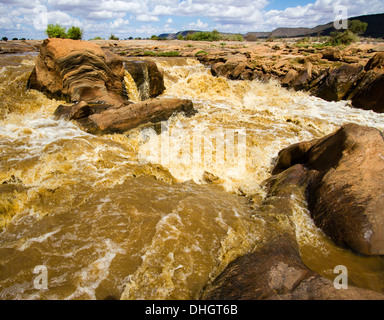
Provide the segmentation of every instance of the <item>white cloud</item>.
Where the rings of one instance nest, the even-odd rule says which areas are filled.
[[[172,18],[168,18],[166,22],[168,24],[172,24],[173,23],[173,19]]]
[[[145,22],[154,22],[159,21],[159,18],[157,16],[153,16],[145,14],[141,14],[136,17],[137,22],[138,21]]]
[[[189,23],[187,26],[188,29],[207,29],[208,27],[208,23],[204,23],[199,19],[195,22]]]

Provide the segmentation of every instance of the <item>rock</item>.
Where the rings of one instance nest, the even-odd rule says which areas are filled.
[[[365,71],[369,71],[372,70],[377,71],[384,70],[384,52],[381,52],[376,54],[369,60],[364,68]]]
[[[290,87],[295,89],[296,91],[305,89],[312,77],[312,70],[313,66],[311,62],[307,62],[304,66],[305,67],[301,70],[297,76],[292,82],[290,86]]]
[[[308,171],[302,164],[297,164],[279,174],[272,176],[266,183],[268,194],[262,205],[256,211],[255,219],[261,215],[265,223],[265,230],[264,240],[258,244],[256,249],[251,252],[236,259],[228,265],[226,269],[211,283],[204,288],[200,298],[204,300],[363,300],[384,300],[384,295],[379,293],[349,285],[347,290],[336,290],[333,281],[325,278],[307,268],[301,259],[299,247],[296,239],[294,223],[290,220],[293,214],[292,193],[299,188],[304,193],[304,189],[308,181]]]
[[[352,100],[352,104],[354,107],[368,110],[372,110],[379,113],[384,113],[384,92],[382,89],[384,86],[384,52],[380,52],[370,59],[366,65],[365,64],[364,70],[366,71],[354,90],[349,94],[348,99]]]
[[[352,101],[352,105],[357,108],[368,110],[372,110],[379,113],[384,113],[384,71],[369,70],[363,77],[357,86],[350,95],[348,99]]]
[[[281,82],[282,86],[286,87],[291,85],[290,84],[297,78],[298,75],[298,72],[296,70],[292,69],[290,69]]]
[[[166,120],[177,112],[183,112],[188,116],[192,115],[196,113],[190,100],[180,99],[157,99],[151,99],[137,103],[123,106],[119,108],[110,108],[102,112],[93,114],[86,118],[80,119],[78,121],[85,131],[95,134],[122,133],[146,123],[154,123]]]
[[[102,101],[114,105],[121,105],[124,100],[123,80],[124,76],[124,72],[123,63],[120,57],[107,50],[103,51],[99,46],[91,42],[66,39],[45,39],[40,48],[40,52],[36,60],[35,66],[26,86],[30,89],[35,89],[43,92],[52,98],[75,102],[83,101],[90,102],[98,102]]]
[[[331,48],[327,49],[325,49],[320,53],[324,56],[321,58],[327,60],[332,61],[340,61],[342,57],[341,54],[340,50]]]
[[[224,62],[219,61],[212,66],[211,71],[212,75],[218,77],[222,76],[232,80],[236,80],[240,79],[242,74],[247,66],[247,60],[246,56],[241,54],[233,55],[226,58],[226,61]]]
[[[330,72],[328,76],[323,79],[322,83],[318,85],[317,89],[314,91],[314,95],[328,101],[339,101],[345,98],[350,90],[356,83],[360,77],[363,70],[363,66],[356,64],[354,65],[344,65],[337,69]]]
[[[279,154],[278,161],[272,174],[276,174],[296,164],[302,164],[308,171],[307,197],[309,209],[316,225],[338,245],[343,247],[347,247],[360,254],[371,255],[384,255],[384,213],[382,209],[384,205],[384,140],[383,135],[379,130],[354,124],[348,124],[343,126],[337,131],[323,138],[297,144],[282,150]]]
[[[124,67],[130,74],[135,82],[139,92],[141,100],[145,100],[150,98],[154,98],[160,95],[164,92],[165,88],[163,75],[159,70],[155,62],[147,60],[130,60],[124,62]]]

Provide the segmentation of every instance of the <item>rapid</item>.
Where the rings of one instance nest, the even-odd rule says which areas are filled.
[[[178,113],[163,124],[140,127],[122,134],[96,136],[84,132],[73,123],[52,118],[54,111],[63,101],[51,100],[35,90],[26,90],[26,83],[34,65],[35,55],[5,55],[0,57],[0,299],[198,299],[205,286],[219,275],[231,261],[257,247],[264,239],[265,223],[257,214],[258,204],[265,196],[263,181],[269,178],[279,150],[293,143],[323,137],[346,123],[352,122],[384,130],[384,114],[351,108],[348,102],[327,102],[304,93],[285,90],[277,82],[235,81],[213,77],[208,69],[194,59],[180,58],[153,58],[164,75],[166,90],[162,96],[191,99],[198,113],[190,118]],[[350,283],[379,292],[384,292],[384,259],[380,257],[363,257],[335,246],[313,223],[306,208],[305,196],[299,189],[293,196],[295,213],[293,218],[303,261],[313,270],[329,278],[335,277],[333,270],[336,265],[348,265]],[[36,266],[44,266],[48,272],[48,287],[43,290],[35,287]],[[126,74],[125,83],[129,96],[138,101],[143,94],[138,91],[130,75]]]

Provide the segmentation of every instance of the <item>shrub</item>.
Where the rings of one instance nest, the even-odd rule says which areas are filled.
[[[344,45],[348,45],[359,40],[359,37],[355,34],[349,30],[347,30],[343,32],[336,32],[338,31],[332,32],[331,32],[329,40],[329,44],[333,46]]]
[[[67,32],[67,38],[75,40],[81,40],[83,35],[83,30],[78,27],[72,26]]]
[[[3,41],[8,41],[8,38],[7,37],[3,37],[2,40]]]
[[[45,32],[49,38],[60,38],[65,39],[66,37],[67,39],[66,28],[61,26],[58,24],[52,25],[54,24],[49,24],[46,29]]]
[[[109,40],[118,40],[120,39],[113,34],[111,34],[109,38]]]
[[[359,20],[350,20],[348,24],[348,30],[349,30],[353,33],[357,35],[361,35],[362,34],[366,31],[368,24]]]

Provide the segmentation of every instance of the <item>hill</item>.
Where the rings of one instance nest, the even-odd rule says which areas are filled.
[[[251,32],[242,35],[246,41],[258,41],[256,39],[273,37],[282,38],[300,37],[311,36],[326,36],[335,30],[333,22],[331,22],[326,24],[317,26],[313,28],[300,27],[298,28],[278,28],[270,32]],[[348,18],[351,20],[359,20],[368,23],[367,29],[363,36],[375,38],[384,38],[384,13],[381,14],[367,15]],[[177,36],[181,34],[184,37],[191,33],[199,32],[195,30],[188,30],[175,33],[162,34],[157,37],[164,39],[177,39]]]

